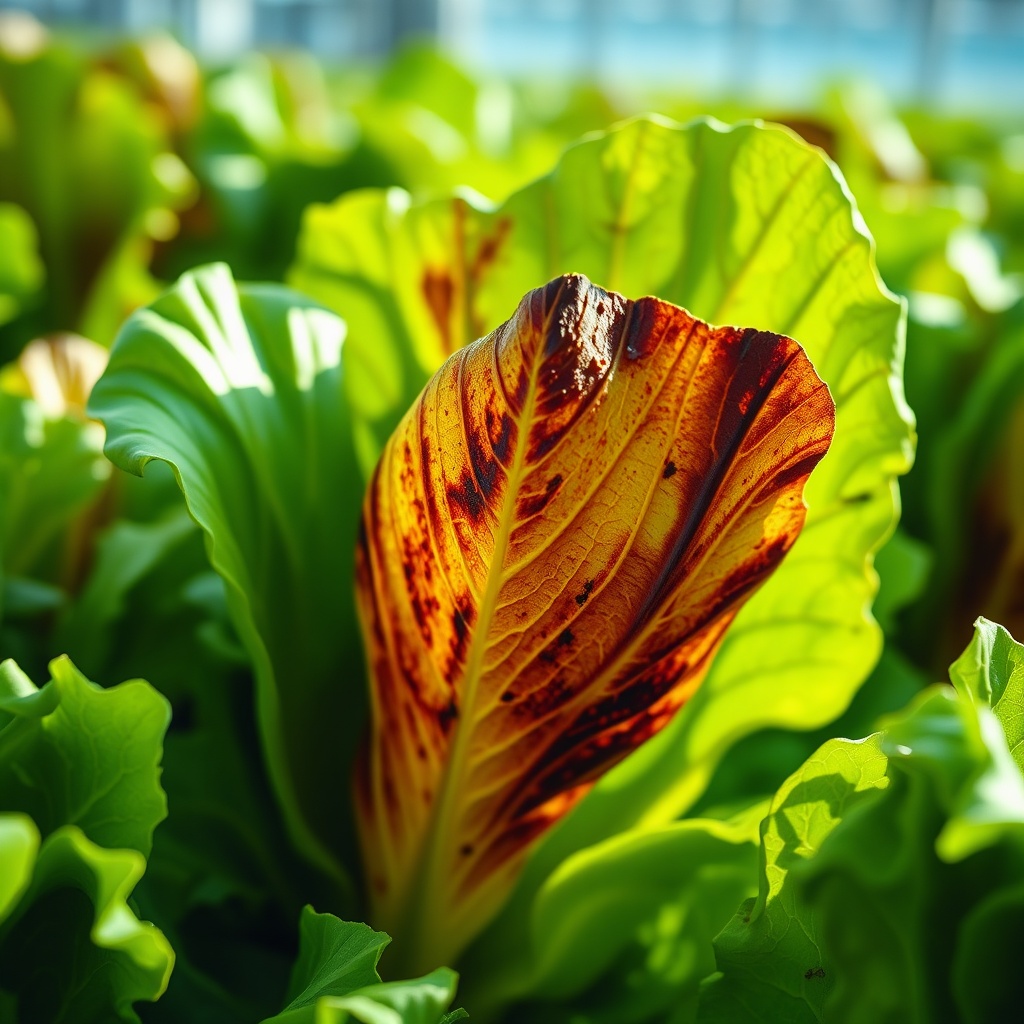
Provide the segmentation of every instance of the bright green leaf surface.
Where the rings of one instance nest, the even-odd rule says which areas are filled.
[[[131,1004],[157,998],[166,987],[174,957],[167,940],[155,927],[138,920],[126,902],[144,872],[154,829],[166,814],[166,802],[158,781],[161,744],[169,718],[167,702],[145,682],[133,681],[105,690],[86,680],[65,657],[51,662],[52,680],[39,690],[10,659],[0,664],[0,998],[17,1022],[46,1021],[86,1024],[138,1020]]]
[[[606,777],[539,849],[481,954],[484,962],[501,963],[526,949],[531,897],[567,855],[633,824],[670,821],[699,797],[716,763],[738,738],[766,725],[812,728],[840,714],[879,656],[881,633],[866,612],[877,585],[869,559],[890,531],[896,514],[895,477],[909,468],[912,450],[911,417],[901,396],[902,318],[900,305],[881,285],[873,265],[872,246],[834,165],[786,131],[749,124],[729,129],[710,121],[684,127],[640,119],[569,149],[553,172],[493,209],[463,197],[415,205],[400,191],[356,193],[308,213],[291,282],[344,313],[350,332],[344,356],[362,466],[366,472],[401,414],[448,352],[495,327],[527,289],[570,270],[631,296],[657,294],[712,322],[750,325],[790,334],[803,344],[837,402],[837,427],[832,449],[810,479],[806,529],[784,563],[739,615],[697,696],[674,723]]]
[[[442,1020],[459,1019],[444,1014],[455,993],[457,977],[453,971],[441,968],[422,978],[397,982],[381,982],[376,968],[382,952],[391,940],[387,935],[373,930],[364,924],[342,921],[328,914],[316,914],[307,906],[300,921],[300,953],[294,969],[288,1004],[281,1013],[267,1020],[264,1024],[345,1024],[358,1021],[362,1024],[442,1024]]]
[[[108,369],[93,392],[90,409],[107,427],[107,454],[117,465],[138,475],[153,458],[172,465],[191,514],[205,532],[211,563],[227,584],[229,610],[256,671],[258,714],[272,776],[284,811],[305,852],[336,872],[331,855],[348,844],[348,777],[356,738],[364,720],[365,692],[351,587],[356,527],[363,485],[354,461],[346,404],[342,401],[340,355],[345,328],[335,315],[276,285],[237,287],[226,267],[217,265],[191,272],[150,307],[135,314],[118,336]]]
[[[703,1024],[722,1024],[739,1020],[803,1022],[941,1022],[958,1019],[981,1020],[979,1005],[994,1013],[986,1019],[1005,1019],[1015,1001],[1010,980],[997,977],[989,994],[978,1002],[972,993],[985,984],[970,974],[990,952],[999,963],[998,949],[1022,933],[1010,909],[1018,904],[1019,876],[1024,863],[1024,781],[1013,762],[997,720],[987,708],[937,686],[921,695],[882,732],[858,743],[831,741],[782,787],[762,828],[762,871],[759,897],[745,904],[714,942],[719,973],[704,984],[698,1020]]]
[[[51,662],[52,681],[39,691],[10,660],[0,664],[0,809],[28,813],[44,836],[63,825],[75,825],[92,841],[107,847],[127,847],[149,855],[153,830],[166,814],[166,800],[159,784],[160,745],[170,717],[166,700],[140,679],[105,690],[86,680],[65,657]]]
[[[761,804],[735,820],[691,819],[656,829],[632,830],[567,858],[541,889],[532,909],[529,957],[519,957],[487,970],[470,959],[463,972],[466,1002],[486,1019],[487,1009],[524,996],[533,1002],[511,1011],[513,1017],[539,1021],[577,1020],[589,1023],[662,1019],[671,1009],[679,1013],[685,1003],[692,1016],[701,980],[715,969],[711,940],[727,922],[737,904],[752,892],[756,875],[757,825],[765,810]],[[473,986],[477,972],[488,979],[484,986]]]
[[[1024,772],[1024,645],[1017,643],[1005,628],[984,618],[979,618],[975,624],[975,632],[971,644],[950,668],[950,678],[959,691],[974,700],[991,707],[1004,730],[1009,748],[1019,768]]]
[[[18,902],[0,922],[0,992],[6,991],[16,1009],[15,1021],[47,1021],[56,1024],[107,1024],[112,1021],[138,1022],[132,1005],[139,1000],[156,1000],[167,986],[175,954],[159,930],[137,919],[126,901],[145,868],[145,858],[135,850],[109,850],[92,843],[76,826],[63,826],[44,840],[31,865],[31,881]],[[10,822],[9,816],[2,815],[0,823]]]
[[[293,971],[292,990],[289,994],[287,1009],[292,1010],[311,1005],[322,995],[344,995],[356,989],[380,982],[377,967],[381,954],[390,941],[388,936],[360,923],[343,922],[329,914],[318,914],[306,906],[300,920],[300,954]]]
[[[30,818],[25,814],[1,812],[0,817],[0,923],[5,919],[9,910],[16,902],[31,880],[32,869],[40,843],[39,832]]]
[[[725,977],[701,998],[702,1021],[742,1020],[754,1005],[760,1008],[753,1020],[799,1021],[816,1019],[825,991],[819,977],[804,975],[823,966],[817,922],[803,911],[792,886],[785,883],[796,862],[814,856],[842,818],[872,793],[886,785],[886,763],[876,736],[860,742],[834,740],[827,743],[781,787],[761,828],[762,862],[759,895],[743,905],[715,943],[718,967]]]

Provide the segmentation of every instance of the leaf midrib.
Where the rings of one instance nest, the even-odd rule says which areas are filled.
[[[504,564],[515,520],[515,500],[526,463],[529,443],[529,427],[536,412],[541,345],[531,367],[529,388],[519,419],[521,424],[516,441],[512,465],[507,474],[507,485],[498,518],[499,525],[482,600],[479,606],[465,665],[459,711],[449,756],[438,789],[436,808],[427,829],[419,876],[415,884],[411,920],[414,944],[419,945],[423,937],[424,924],[432,918],[428,904],[435,892],[443,886],[446,850],[450,847],[454,814],[468,750],[468,740],[472,730],[465,725],[473,720],[473,710],[477,701],[490,632],[489,626],[497,609],[499,596],[504,583]],[[545,337],[550,327],[551,313],[557,310],[565,285],[564,279],[545,313],[540,336]]]

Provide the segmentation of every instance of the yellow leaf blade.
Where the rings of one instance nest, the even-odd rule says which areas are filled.
[[[452,356],[426,387],[387,445],[368,490],[359,555],[359,602],[374,683],[371,734],[358,786],[364,850],[380,922],[410,944],[409,959],[453,956],[501,905],[533,842],[572,807],[596,778],[668,723],[698,686],[725,630],[740,607],[792,546],[804,521],[803,483],[830,443],[834,425],[833,401],[796,341],[766,332],[710,327],[679,308],[651,297],[632,302],[570,274],[528,294],[509,323]]]

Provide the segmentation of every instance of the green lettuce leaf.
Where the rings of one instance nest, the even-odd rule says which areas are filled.
[[[104,690],[84,678],[65,657],[51,662],[52,680],[39,690],[10,659],[0,664],[0,1009],[5,1019],[80,1022],[137,1021],[134,1002],[157,999],[166,987],[175,956],[162,932],[138,918],[126,902],[144,872],[155,826],[166,816],[166,801],[159,784],[161,744],[169,719],[167,702],[143,681],[135,680]]]
[[[892,530],[897,512],[895,477],[909,468],[913,449],[912,417],[902,397],[903,317],[900,303],[883,288],[874,266],[871,240],[834,165],[785,130],[746,123],[730,129],[710,120],[683,126],[642,118],[569,148],[552,173],[493,208],[467,196],[418,204],[400,191],[354,193],[308,212],[290,282],[343,313],[350,330],[343,357],[361,464],[367,473],[402,413],[447,353],[493,328],[524,291],[563,272],[577,272],[630,296],[657,294],[714,323],[748,324],[792,335],[802,343],[837,402],[835,442],[807,485],[808,519],[803,533],[782,566],[739,614],[696,697],[671,725],[601,781],[534,854],[505,913],[481,942],[481,963],[498,964],[528,954],[530,906],[539,888],[569,854],[634,825],[665,823],[686,810],[703,791],[717,762],[740,737],[765,726],[812,728],[831,720],[844,709],[879,657],[882,634],[867,611],[878,584],[870,559]]]
[[[528,955],[485,970],[471,957],[464,966],[465,1002],[482,1016],[510,1001],[527,997],[527,1002],[510,1010],[512,1019],[555,1022],[570,1019],[585,1024],[661,1020],[668,1011],[695,1006],[701,980],[715,969],[711,941],[730,918],[737,903],[755,891],[757,826],[766,808],[762,803],[732,820],[690,819],[657,829],[634,829],[571,856],[551,875],[532,906]]]
[[[132,1022],[140,1020],[132,1007],[135,1002],[157,1000],[166,987],[174,961],[174,953],[159,929],[136,918],[127,901],[145,868],[145,858],[133,849],[106,849],[90,841],[77,826],[63,826],[44,839],[36,855],[18,865],[31,876],[18,901],[6,915],[0,914],[0,1007],[10,1007],[14,1020],[101,1024],[114,1020]],[[0,863],[7,862],[11,819],[16,819],[23,847],[33,840],[24,817],[0,814]]]
[[[86,680],[64,656],[50,663],[51,683],[38,690],[11,660],[0,663],[0,809],[28,813],[43,836],[65,825],[76,825],[90,841],[109,848],[128,847],[148,856],[154,828],[166,815],[166,800],[159,783],[160,746],[170,718],[167,702],[144,681],[136,680],[105,690]]]
[[[300,952],[294,968],[287,1004],[282,1012],[266,1020],[263,1024],[346,1024],[351,1021],[366,1024],[440,1024],[460,1018],[458,1010],[451,1014],[445,1012],[454,997],[458,975],[446,968],[440,968],[421,978],[396,982],[382,982],[376,968],[382,952],[391,940],[386,934],[375,931],[364,924],[342,921],[328,914],[317,914],[306,906],[300,920]]]
[[[231,617],[256,671],[258,719],[272,778],[284,812],[301,849],[345,884],[336,858],[352,846],[347,779],[366,700],[352,589],[353,557],[362,486],[354,458],[346,403],[342,400],[340,356],[345,327],[336,316],[279,286],[237,286],[226,266],[215,265],[186,274],[175,287],[127,322],[114,347],[108,368],[94,390],[89,409],[107,427],[107,454],[116,465],[140,476],[149,460],[163,460],[173,467],[190,513],[205,533],[211,565],[224,578]]]
[[[41,604],[44,609],[62,602],[68,567],[62,542],[70,525],[98,497],[111,469],[102,455],[102,432],[93,424],[84,423],[72,416],[48,416],[36,401],[0,389],[0,618],[35,615],[40,606],[40,588],[48,588],[51,596]]]
[[[195,525],[183,508],[172,508],[152,522],[139,522],[123,519],[114,523],[97,541],[93,567],[77,600],[68,608],[59,625],[56,644],[60,649],[72,651],[77,662],[87,667],[104,664],[116,639],[116,627],[126,609],[126,603],[132,590],[163,561],[179,550],[195,529]]]
[[[801,1022],[1008,1020],[1018,999],[1015,976],[994,971],[1024,934],[1019,912],[1021,871],[1024,866],[1024,778],[1013,760],[1000,721],[983,698],[975,701],[944,686],[921,693],[905,712],[888,720],[885,730],[862,741],[831,740],[781,787],[762,826],[760,895],[744,904],[714,942],[718,972],[703,985],[697,1019],[704,1024],[744,1019]],[[994,675],[1021,653],[986,622],[952,674],[961,680],[979,665],[978,652],[992,653],[991,640],[1002,647]]]
[[[1004,731],[1009,748],[1019,768],[1024,772],[1024,645],[1018,644],[1003,626],[982,617],[975,622],[974,637],[964,652],[950,668],[950,679],[959,692],[973,700],[992,708]]]

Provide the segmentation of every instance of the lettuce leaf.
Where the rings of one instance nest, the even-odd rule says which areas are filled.
[[[68,572],[67,553],[61,545],[74,520],[97,499],[111,469],[102,455],[102,433],[93,425],[65,415],[49,416],[35,399],[10,393],[0,386],[0,620],[33,616],[41,608],[59,606],[65,598]]]
[[[966,650],[950,667],[950,679],[959,692],[974,701],[992,708],[1004,731],[1009,748],[1018,767],[1024,772],[1024,646],[1016,642],[1004,627],[981,616],[974,624],[974,635]]]
[[[356,529],[362,485],[355,463],[346,403],[342,401],[340,356],[345,327],[337,317],[281,286],[236,286],[227,266],[215,265],[188,273],[160,299],[131,318],[117,338],[107,371],[94,389],[89,408],[107,427],[107,454],[116,465],[140,476],[150,460],[163,460],[173,467],[190,513],[204,531],[211,564],[226,582],[229,613],[256,671],[257,714],[271,776],[288,823],[301,848],[343,887],[348,885],[338,859],[353,859],[346,778],[365,713],[365,687],[351,586]]]
[[[440,968],[421,978],[396,982],[382,982],[376,968],[382,952],[391,940],[386,934],[375,931],[364,924],[342,921],[328,914],[318,914],[306,906],[300,920],[300,952],[294,968],[287,1004],[282,1012],[266,1020],[263,1024],[346,1024],[351,1021],[366,1024],[442,1024],[459,1018],[458,1012],[445,1013],[455,994],[457,975],[447,968]]]
[[[173,951],[160,931],[135,916],[127,901],[145,868],[145,858],[134,849],[109,850],[91,842],[77,826],[63,826],[45,838],[31,864],[20,865],[31,872],[31,879],[15,906],[0,923],[0,1007],[6,994],[17,1020],[73,1021],[77,1024],[102,1024],[112,1020],[133,1022],[140,1020],[131,1005],[140,1000],[156,1000],[166,987],[174,961]],[[12,816],[0,814],[0,836],[7,832]],[[30,819],[20,818],[20,827]]]
[[[28,213],[38,230],[40,253],[46,268],[44,299],[33,322],[37,336],[55,330],[77,330],[107,345],[112,331],[139,300],[151,298],[156,286],[147,273],[154,240],[171,238],[179,229],[175,212],[194,198],[194,179],[174,150],[167,121],[134,84],[115,72],[102,56],[87,55],[50,36],[46,29],[28,16],[0,23],[0,92],[4,99],[4,124],[0,134],[0,200],[16,203]]]
[[[166,815],[166,799],[159,783],[159,764],[169,716],[168,703],[145,682],[136,680],[103,690],[85,679],[65,656],[50,663],[51,682],[38,690],[11,660],[0,663],[0,809],[28,814],[44,836],[65,825],[76,825],[89,840],[108,848],[127,847],[147,856],[151,850],[153,829]]]
[[[1006,950],[1016,948],[1024,932],[1020,915],[1020,873],[1024,866],[1024,777],[1013,760],[997,709],[994,714],[977,683],[979,662],[996,665],[989,679],[1020,660],[1022,649],[990,623],[982,622],[971,648],[951,671],[962,692],[938,686],[919,695],[904,712],[889,719],[883,731],[860,741],[831,740],[781,787],[761,828],[761,871],[759,895],[745,903],[714,942],[718,972],[704,983],[697,1018],[702,1024],[749,1019],[801,1021],[900,1021],[991,1020],[1011,1017],[1017,996]]]
[[[569,1019],[595,1024],[662,1019],[669,1011],[693,1013],[701,980],[714,970],[712,939],[728,921],[737,903],[755,891],[757,828],[766,806],[759,804],[729,820],[689,819],[656,829],[634,829],[567,858],[546,883],[532,906],[527,954],[486,970],[471,956],[463,972],[466,1004],[482,1016],[508,1002],[523,1001],[510,1012],[512,1019],[555,1022]]]
[[[9,660],[0,664],[0,1011],[6,1019],[80,1022],[137,1021],[134,1002],[157,999],[167,986],[175,955],[160,930],[137,918],[127,901],[144,871],[154,829],[167,812],[159,780],[160,745],[169,719],[167,701],[138,679],[104,691],[86,680],[65,657],[51,663],[52,680],[40,690]]]

